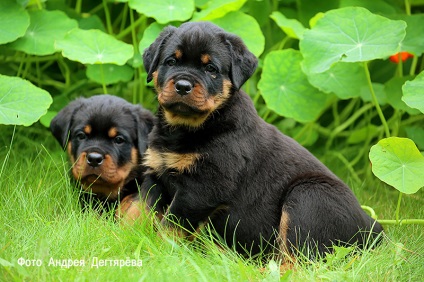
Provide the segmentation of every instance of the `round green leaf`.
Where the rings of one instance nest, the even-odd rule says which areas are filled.
[[[145,49],[149,47],[155,40],[157,38],[164,27],[164,25],[161,25],[155,22],[151,24],[143,31],[143,36],[139,44],[139,50],[140,54],[143,54]]]
[[[402,88],[403,94],[402,100],[410,107],[415,108],[419,110],[423,113],[424,113],[424,71],[423,71],[413,80],[412,81],[408,81],[404,84]]]
[[[405,21],[407,23],[406,34],[404,39],[401,44],[401,51],[405,51],[411,53],[412,53],[416,56],[420,56],[424,51],[424,14],[416,14],[414,15],[396,15],[395,18],[396,19]]]
[[[44,115],[52,102],[52,98],[48,92],[35,86],[30,82],[17,77],[12,77],[0,75],[0,124],[13,125],[21,125],[28,126],[37,121],[40,117]]]
[[[25,9],[24,9],[18,4],[13,0],[2,0],[0,3],[0,26],[4,28],[0,28],[0,44],[11,42],[24,35],[30,23],[29,15]]]
[[[130,67],[126,65],[120,66],[112,64],[97,64],[95,65],[88,65],[86,73],[88,78],[98,83],[103,84],[111,84],[116,83],[121,81],[123,82],[127,82],[131,80],[135,71]]]
[[[258,87],[268,107],[277,113],[283,116],[292,118],[300,122],[310,122],[316,120],[325,108],[331,96],[321,92],[309,83],[306,76],[302,71],[300,65],[302,59],[301,52],[291,49],[283,50],[270,52],[265,58],[261,78],[258,84]]]
[[[63,38],[68,31],[77,27],[78,25],[76,21],[68,18],[66,14],[60,11],[35,10],[30,12],[30,26],[26,31],[25,35],[9,45],[11,48],[22,51],[28,54],[40,56],[54,54],[56,51],[54,44],[55,40]]]
[[[109,35],[98,30],[82,30],[77,28],[71,31],[61,40],[56,41],[56,48],[62,50],[62,55],[71,60],[80,62],[84,64],[101,64],[110,63],[120,65],[124,65],[129,59],[133,57],[133,46],[120,41]]]
[[[347,7],[326,12],[324,16],[318,20],[315,26],[310,30],[304,31],[303,38],[300,42],[300,49],[304,58],[304,66],[306,70],[311,73],[320,73],[329,69],[333,63],[341,61],[346,62],[362,62],[386,57],[394,54],[399,51],[401,42],[405,36],[406,23],[402,21],[394,21],[378,15],[373,14],[364,8],[356,7]]]
[[[404,111],[412,115],[415,115],[420,113],[417,109],[409,107],[403,100],[402,102],[402,85],[411,78],[410,76],[406,76],[402,77],[395,77],[391,79],[387,82],[385,83],[384,88],[387,97],[387,101],[393,108]],[[420,99],[423,100],[423,98]]]
[[[195,13],[192,20],[197,21],[203,20],[203,21],[215,19],[220,18],[224,16],[228,13],[234,11],[239,11],[244,4],[248,0],[215,0],[213,1],[209,1],[204,9],[199,12]],[[236,22],[233,23],[236,24]]]
[[[424,186],[424,179],[423,175],[424,169],[424,157],[419,151],[413,141],[407,138],[390,137],[390,138],[383,139],[371,148],[369,155],[372,165],[372,170],[375,176],[384,182],[392,186],[403,193],[410,194],[416,193],[420,188]]]
[[[259,56],[263,52],[265,44],[265,39],[263,35],[259,25],[256,20],[252,17],[246,14],[239,12],[231,12],[221,18],[210,21],[219,26],[228,32],[233,33],[241,37],[244,42],[248,48],[255,56]]]
[[[276,22],[276,23],[287,35],[288,36],[292,38],[299,39],[303,37],[303,34],[305,30],[304,26],[297,20],[295,19],[287,19],[281,12],[275,11],[269,16]]]
[[[341,62],[335,64],[328,70],[322,73],[312,74],[308,74],[308,79],[311,84],[320,90],[326,93],[333,93],[341,99],[347,99],[359,96],[362,87],[367,84],[367,80],[365,74],[364,69],[362,64],[350,63],[345,63]]]
[[[128,2],[130,7],[140,13],[153,18],[159,23],[164,24],[173,21],[185,21],[191,18],[195,8],[193,0],[166,0],[156,1],[134,0],[129,0]]]

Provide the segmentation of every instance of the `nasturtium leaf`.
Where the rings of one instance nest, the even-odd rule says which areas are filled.
[[[329,69],[331,65],[339,61],[348,62],[362,62],[387,57],[394,54],[399,51],[401,42],[405,36],[406,23],[402,21],[394,21],[378,15],[373,14],[364,8],[358,7],[347,7],[326,12],[324,16],[318,20],[315,26],[311,29],[304,32],[302,41],[300,39],[300,50],[304,58],[303,63],[306,71],[310,73],[320,73]]]
[[[411,76],[406,76],[402,77],[395,77],[391,79],[387,82],[385,83],[385,87],[384,89],[387,97],[387,101],[393,108],[404,111],[412,115],[415,115],[420,113],[417,109],[409,107],[403,100],[402,102],[402,86],[406,82],[411,79]],[[421,98],[421,100],[424,100],[424,98]]]
[[[108,32],[107,31],[102,21],[99,16],[94,14],[87,17],[83,17],[78,20],[78,27],[85,30],[96,29],[100,30],[104,32]]]
[[[129,82],[132,78],[134,73],[134,69],[126,65],[120,66],[112,64],[97,64],[95,65],[88,65],[86,72],[87,77],[91,80],[101,84],[111,84],[119,82]]]
[[[157,1],[135,0],[129,0],[128,3],[131,8],[136,10],[137,12],[153,18],[159,23],[164,24],[173,21],[185,21],[190,19],[195,9],[194,0],[165,0]]]
[[[363,65],[356,63],[348,63],[340,62],[335,64],[328,70],[322,73],[312,74],[307,74],[309,82],[314,86],[320,90],[326,93],[333,93],[341,99],[347,99],[356,97],[360,96],[361,89],[363,86],[367,86],[367,79],[365,74]]]
[[[209,1],[204,9],[199,12],[195,13],[192,20],[197,21],[203,20],[203,21],[215,19],[220,18],[224,16],[228,13],[234,11],[239,11],[242,6],[244,5],[247,0],[216,0],[212,1]]]
[[[11,125],[20,125],[29,126],[35,122],[48,111],[47,110],[52,102],[52,98],[48,92],[35,86],[30,82],[18,77],[12,77],[0,75],[0,124]]]
[[[274,11],[270,16],[276,23],[287,35],[288,36],[292,38],[299,39],[303,37],[303,33],[305,30],[304,26],[297,20],[295,19],[289,19],[285,17],[282,13],[278,11]]]
[[[233,33],[241,37],[244,42],[248,48],[254,55],[259,56],[263,52],[265,44],[265,39],[263,35],[259,25],[256,20],[252,17],[246,14],[239,12],[231,12],[221,18],[210,21],[219,26],[228,32]]]
[[[145,49],[149,47],[155,40],[157,38],[164,27],[164,25],[161,25],[156,22],[155,22],[151,24],[143,31],[143,36],[139,44],[139,51],[142,55],[143,54]]]
[[[402,88],[403,94],[402,100],[410,107],[415,108],[419,110],[423,113],[424,113],[424,71],[423,71],[413,80],[412,81],[408,81],[404,84]]]
[[[46,114],[40,117],[39,122],[44,126],[48,128],[49,127],[50,127],[51,120],[56,116],[58,112],[56,111],[52,111],[48,110]]]
[[[392,186],[403,193],[410,194],[416,193],[420,188],[424,186],[424,179],[423,175],[424,167],[424,157],[419,151],[413,141],[407,138],[390,137],[381,140],[371,148],[369,155],[372,165],[372,170],[375,176],[384,182]]]
[[[57,51],[54,46],[55,41],[63,38],[67,32],[77,27],[78,25],[76,21],[69,18],[64,12],[60,11],[37,10],[33,11],[30,11],[30,25],[26,31],[25,35],[9,45],[11,48],[22,51],[28,54],[41,56],[53,54]]]
[[[365,8],[375,14],[379,14],[392,15],[400,12],[395,8],[395,5],[391,5],[386,2],[387,1],[381,0],[371,0],[373,1],[365,0],[340,0],[340,8],[345,7],[353,6],[357,6]]]
[[[11,42],[24,35],[30,23],[29,15],[28,15],[27,11],[18,4],[13,0],[2,0],[0,3],[0,26],[3,28],[0,28],[0,44]]]
[[[401,44],[401,51],[412,53],[416,56],[420,56],[424,51],[424,14],[415,14],[413,15],[396,15],[394,19],[399,19],[404,21],[407,23],[406,34],[404,39]]]
[[[84,64],[101,64],[110,63],[120,65],[124,65],[129,59],[133,57],[133,46],[120,41],[109,35],[98,30],[83,30],[76,28],[69,32],[63,39],[56,41],[56,48],[62,51],[63,56],[71,60],[80,62]]]
[[[424,151],[424,127],[422,124],[422,127],[416,126],[407,126],[404,128],[406,133],[406,136],[414,141],[420,150]]]
[[[300,65],[302,58],[301,52],[291,49],[270,52],[265,58],[261,78],[258,84],[258,87],[268,107],[280,115],[292,118],[300,122],[310,122],[316,120],[327,105],[327,102],[334,97],[321,92],[309,83],[306,76],[302,71]]]

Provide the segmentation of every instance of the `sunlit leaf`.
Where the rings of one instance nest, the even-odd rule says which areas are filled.
[[[288,36],[292,38],[299,39],[303,37],[303,33],[305,29],[301,23],[298,20],[294,19],[289,19],[285,17],[282,13],[278,11],[274,11],[270,16],[276,23],[287,35]]]
[[[424,71],[423,71],[413,80],[412,81],[408,81],[404,84],[402,88],[403,94],[402,100],[410,107],[417,109],[424,113]]]
[[[265,39],[263,35],[259,25],[254,18],[250,16],[240,12],[232,12],[221,18],[217,19],[211,21],[222,28],[228,32],[233,33],[241,37],[248,48],[254,55],[259,56],[263,52],[265,44]]]
[[[155,22],[151,24],[143,31],[143,36],[139,44],[139,50],[140,54],[143,54],[145,49],[149,47],[155,40],[157,38],[164,27],[164,25],[161,25]]]
[[[0,44],[11,42],[24,35],[30,23],[29,16],[26,10],[24,9],[13,0],[2,0],[0,3],[0,28]]]
[[[368,10],[358,7],[349,7],[329,11],[321,18],[311,30],[306,30],[300,43],[300,49],[304,58],[304,66],[307,72],[312,73],[319,73],[328,70],[332,64],[340,61],[347,62],[362,62],[387,57],[394,54],[399,51],[401,42],[405,36],[406,23],[402,21],[393,21],[381,16],[370,13]]]
[[[20,78],[0,75],[0,124],[13,125],[20,125],[29,126],[38,120],[43,115],[44,115],[52,102],[52,98],[48,92],[35,86],[30,82]]]
[[[424,156],[419,151],[413,141],[407,138],[390,137],[379,141],[378,143],[371,148],[369,155],[372,165],[372,171],[379,179],[392,186],[401,192],[408,194],[416,193],[420,188],[424,186],[424,179],[423,175],[424,167]]]
[[[84,64],[95,64],[102,63],[100,64],[110,63],[120,65],[124,65],[129,59],[133,57],[133,46],[120,41],[109,35],[98,30],[88,30],[74,29],[67,34],[62,40],[56,41],[56,48],[62,50],[62,55],[71,60],[80,62]]]
[[[62,39],[67,32],[77,27],[78,25],[76,21],[67,17],[65,13],[61,11],[36,10],[30,12],[30,25],[25,34],[25,35],[9,45],[11,48],[22,51],[28,54],[35,55],[47,55],[55,53],[57,51],[54,46],[55,40]]]
[[[130,7],[140,13],[153,18],[159,23],[164,24],[173,21],[185,21],[191,18],[195,8],[194,4],[194,0],[165,0],[157,1],[135,0],[129,0],[128,2]]]
[[[258,87],[268,107],[277,113],[283,116],[292,118],[300,122],[310,122],[316,120],[325,108],[328,101],[332,96],[321,92],[309,83],[306,76],[302,71],[300,65],[302,58],[300,52],[292,49],[275,51],[271,52],[266,56],[264,63],[261,78],[258,84]]]
[[[360,96],[360,92],[362,87],[367,85],[367,80],[365,75],[364,68],[361,64],[349,63],[345,63],[341,62],[335,64],[328,70],[322,73],[314,74],[308,74],[308,79],[311,84],[320,90],[327,93],[333,93],[342,99],[347,99]]]
[[[234,11],[238,11],[244,5],[247,0],[216,0],[207,2],[206,8],[199,12],[195,13],[192,20],[195,21],[206,20],[210,20],[220,18],[230,12]],[[233,23],[236,24],[236,21]]]
[[[126,65],[120,66],[112,64],[97,64],[95,65],[88,65],[86,73],[88,78],[92,80],[101,84],[111,84],[119,82],[127,82],[131,80],[135,71],[130,67]]]

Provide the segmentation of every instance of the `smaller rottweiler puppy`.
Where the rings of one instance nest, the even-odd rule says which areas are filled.
[[[143,54],[144,65],[148,73],[147,81],[153,80],[159,103],[156,122],[150,135],[144,163],[148,167],[141,190],[149,207],[162,216],[162,224],[186,235],[197,230],[203,223],[208,223],[227,244],[243,254],[251,255],[270,252],[296,254],[300,252],[310,256],[331,252],[333,244],[338,245],[356,244],[361,248],[372,242],[383,230],[381,225],[364,212],[351,190],[313,155],[291,138],[283,134],[259,117],[249,96],[239,88],[254,72],[257,66],[257,59],[246,47],[240,38],[208,22],[189,22],[178,27],[168,26]]]
[[[147,110],[138,105],[134,105],[121,98],[109,95],[98,95],[88,98],[80,98],[72,102],[58,113],[52,121],[50,126],[52,134],[67,151],[72,165],[71,171],[74,180],[79,182],[83,190],[81,201],[83,206],[92,199],[95,206],[100,205],[107,210],[114,206],[120,201],[124,212],[137,212],[131,206],[134,192],[138,194],[137,183],[141,184],[145,169],[142,163],[142,157],[147,147],[147,137],[153,126],[154,116]],[[129,217],[137,217],[136,213]]]

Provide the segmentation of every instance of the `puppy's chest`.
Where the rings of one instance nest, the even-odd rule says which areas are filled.
[[[188,173],[194,173],[199,162],[202,158],[202,155],[198,153],[179,153],[173,152],[163,151],[153,148],[148,148],[145,154],[143,164],[148,167],[150,171],[160,176],[166,172],[177,174]]]

